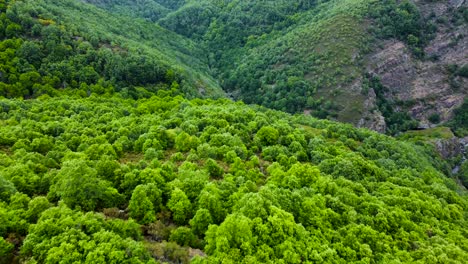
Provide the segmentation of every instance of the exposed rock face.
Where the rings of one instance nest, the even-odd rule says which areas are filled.
[[[464,150],[464,145],[462,144],[460,139],[456,137],[454,137],[450,139],[439,139],[435,141],[435,145],[437,150],[440,154],[442,158],[446,159],[456,157],[463,154]]]
[[[453,76],[447,69],[448,64],[462,66],[468,64],[468,28],[465,23],[454,25],[448,22],[444,24],[438,24],[438,31],[434,39],[427,45],[425,52],[429,58],[435,58],[431,60],[421,60],[414,58],[403,42],[395,40],[386,41],[381,49],[370,55],[367,60],[367,71],[380,77],[382,84],[389,88],[388,99],[409,102],[407,109],[402,109],[424,124],[429,124],[428,117],[437,112],[442,122],[451,118],[453,111],[461,105],[468,92],[468,82],[466,78]],[[419,0],[415,2],[420,8],[426,18],[432,13],[437,17],[445,17],[450,18],[457,8],[468,5],[467,0],[456,0],[432,2]],[[367,126],[365,122],[359,122],[359,125]],[[372,113],[364,113],[363,118],[370,114]]]
[[[365,127],[378,132],[382,133],[386,133],[386,124],[385,119],[382,114],[377,107],[377,101],[375,91],[371,88],[368,93],[368,97],[364,104],[364,115],[359,121],[357,125],[359,127]]]

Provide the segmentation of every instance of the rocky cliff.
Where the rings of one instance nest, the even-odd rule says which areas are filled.
[[[383,85],[387,87],[386,97],[394,102],[397,107],[396,111],[406,111],[414,118],[419,121],[422,128],[431,126],[430,116],[436,116],[440,118],[440,123],[448,120],[453,116],[453,111],[461,105],[468,92],[468,79],[461,74],[457,74],[463,66],[468,67],[468,28],[466,20],[466,10],[468,1],[464,0],[438,1],[420,1],[414,1],[420,9],[423,16],[437,27],[435,35],[424,49],[425,55],[423,59],[417,59],[403,42],[396,40],[386,40],[372,53],[366,57],[366,72],[379,77]],[[358,125],[381,131],[382,121],[373,108],[365,104],[363,118]],[[370,93],[367,104],[372,103],[372,93]],[[374,122],[366,122],[362,120],[374,120]],[[368,109],[374,111],[369,113]]]

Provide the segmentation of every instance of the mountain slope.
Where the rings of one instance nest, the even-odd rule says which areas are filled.
[[[468,186],[467,139],[457,139],[448,127],[399,133],[418,126],[417,118],[435,123],[444,121],[455,113],[448,124],[461,137],[468,131],[468,101],[455,111],[465,93],[464,41],[465,1],[297,0],[293,1],[187,0],[0,0],[0,263],[400,263],[465,263],[468,258]],[[391,137],[347,124],[318,119],[309,115],[342,120],[399,136]],[[227,96],[284,110],[283,112],[228,99],[213,99]],[[439,12],[439,21],[429,18],[431,9]],[[446,36],[455,36],[451,44],[441,45]],[[410,112],[422,104],[425,113]],[[451,96],[450,105],[436,105]],[[433,83],[421,84],[422,75]],[[444,83],[453,83],[449,91]]]
[[[431,1],[416,1],[422,17],[434,28],[432,35],[421,48],[424,58],[418,58],[414,56],[407,42],[393,39],[384,41],[378,49],[367,57],[366,70],[379,78],[381,82],[387,89],[385,96],[396,103],[396,107],[405,112],[409,112],[411,116],[420,121],[423,127],[452,119],[454,115],[454,110],[461,106],[468,92],[467,75],[463,73],[468,66],[468,33],[467,29],[468,21],[468,1],[449,1],[445,2]]]
[[[448,3],[419,1],[407,2],[361,0],[331,1],[296,1],[293,6],[289,1],[215,1],[211,0],[195,1],[148,1],[133,3],[126,1],[87,1],[115,14],[126,21],[109,21],[99,32],[105,36],[109,31],[119,33],[108,39],[119,39],[118,35],[135,40],[131,45],[140,46],[141,42],[153,49],[162,49],[157,52],[152,51],[152,57],[172,54],[162,60],[171,62],[174,56],[182,61],[181,68],[192,84],[199,83],[194,79],[202,79],[205,84],[198,85],[199,93],[217,85],[212,79],[217,79],[222,87],[234,98],[294,113],[303,111],[318,117],[335,119],[393,134],[397,132],[451,120],[457,108],[461,106],[467,91],[465,71],[467,60],[466,36],[467,10],[465,1],[455,1]],[[138,35],[128,34],[142,29],[129,28],[121,32],[119,28],[109,28],[109,24],[124,25],[136,17],[148,19],[184,37],[174,35],[170,32],[158,32],[158,26],[152,23],[139,22],[149,31]],[[453,38],[451,42],[444,42],[448,38]],[[198,91],[190,91],[193,96]],[[146,37],[150,42],[141,40]]]
[[[144,18],[150,21],[156,21],[164,17],[172,11],[172,10],[160,4],[154,0],[135,1],[125,0],[114,1],[110,0],[85,0],[86,2],[97,6],[106,9],[111,12],[129,16],[133,16],[137,18]]]
[[[467,259],[468,194],[448,176],[446,162],[436,157],[430,145],[416,145],[352,126],[235,103],[225,100],[187,100],[161,91],[158,96],[139,100],[93,97],[83,99],[66,97],[43,100],[0,100],[0,231],[1,259],[11,264],[15,258],[38,263],[82,260],[97,263],[136,261],[151,263],[155,261],[185,263],[197,254],[194,263],[211,263],[226,260],[238,263],[267,262],[277,263],[326,262],[332,263],[369,262],[429,262],[462,263]]]
[[[61,1],[8,1],[2,17],[4,33],[2,51],[4,55],[2,81],[6,84],[2,88],[4,96],[35,96],[45,93],[53,93],[55,88],[67,88],[88,90],[88,86],[98,84],[108,90],[134,89],[134,87],[146,87],[149,91],[171,86],[172,82],[177,82],[182,92],[189,96],[199,96],[203,94],[210,96],[222,96],[223,93],[215,81],[209,76],[207,67],[203,60],[203,50],[196,47],[194,43],[160,27],[144,21],[136,21],[124,16],[116,16],[87,4],[71,0]],[[25,83],[32,78],[42,86],[34,88]],[[14,63],[19,60],[20,65]]]
[[[467,3],[463,0],[445,2],[435,1],[380,1],[366,0],[326,1],[225,1],[204,0],[186,2],[157,21],[163,27],[196,41],[208,51],[209,65],[214,76],[218,78],[223,88],[235,98],[290,112],[305,112],[323,118],[327,117],[390,133],[427,126],[452,119],[456,108],[460,107],[467,92],[466,77],[463,73],[468,61],[466,52],[467,20]]]

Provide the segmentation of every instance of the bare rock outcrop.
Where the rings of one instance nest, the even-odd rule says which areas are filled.
[[[382,84],[389,88],[386,95],[389,100],[406,102],[405,109],[400,109],[407,112],[422,123],[429,124],[428,117],[434,114],[438,114],[442,122],[451,119],[453,111],[459,107],[468,93],[468,80],[463,77],[455,76],[447,69],[451,65],[462,66],[468,64],[468,28],[466,24],[456,25],[449,22],[439,25],[434,39],[426,46],[425,53],[429,59],[420,60],[415,58],[403,42],[396,40],[389,40],[384,42],[381,48],[366,58],[367,72],[380,77]],[[419,0],[415,2],[420,8],[426,18],[433,13],[437,17],[449,17],[459,8],[468,4],[466,0],[458,0],[431,2]],[[371,113],[364,113],[363,118],[373,114]],[[359,125],[363,125],[362,118]]]
[[[382,114],[377,107],[377,100],[375,92],[373,89],[370,89],[368,93],[368,97],[364,104],[364,115],[359,121],[357,125],[359,127],[365,127],[370,129],[381,133],[385,133],[387,128],[386,124],[385,119]]]
[[[456,157],[463,154],[464,150],[464,146],[461,142],[459,138],[455,137],[454,137],[450,139],[438,139],[434,142],[435,144],[436,149],[443,159],[447,159]]]

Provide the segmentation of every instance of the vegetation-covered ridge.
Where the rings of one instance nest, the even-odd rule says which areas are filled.
[[[395,93],[395,86],[378,90],[368,82],[369,77],[378,78],[367,57],[390,40],[402,42],[410,57],[424,62],[430,59],[437,63],[436,55],[426,56],[425,48],[443,24],[436,22],[435,15],[422,14],[420,7],[429,3],[414,3],[410,1],[340,0],[318,1],[314,0],[276,1],[203,0],[199,1],[145,0],[140,1],[116,0],[62,0],[58,1],[44,0],[1,0],[0,5],[0,96],[34,98],[41,95],[80,94],[85,97],[92,93],[104,94],[122,91],[129,97],[149,96],[158,90],[170,87],[178,90],[188,98],[199,97],[217,98],[225,96],[224,90],[232,98],[292,113],[305,112],[320,118],[327,118],[372,127],[372,113],[379,112],[384,124],[380,132],[395,133],[417,127],[421,118],[415,121],[413,107],[419,101],[406,98],[401,100]],[[447,78],[457,97],[463,96],[463,86],[466,75],[463,59],[448,66]],[[429,109],[428,122],[435,123],[452,119],[453,108],[447,114],[439,115],[445,109]],[[461,6],[452,19],[455,28],[468,22],[467,9]],[[379,100],[374,106],[369,104],[369,89],[374,89]],[[428,108],[430,97],[419,102]],[[462,104],[458,97],[456,105]],[[457,41],[464,37],[458,34]]]
[[[430,97],[422,99],[400,94],[402,90],[437,89],[433,87],[413,87],[412,81],[417,77],[410,75],[417,71],[422,77],[429,69],[425,66],[418,70],[416,65],[426,65],[430,60],[441,66],[434,70],[444,88],[440,98],[450,94],[457,97],[456,106],[461,105],[464,94],[459,88],[465,84],[464,75],[450,75],[443,69],[447,66],[463,69],[466,62],[466,57],[457,43],[462,42],[466,32],[460,28],[468,22],[467,6],[454,3],[444,3],[442,7],[433,1],[357,0],[332,0],[322,1],[310,0],[280,1],[276,0],[258,1],[222,0],[177,1],[157,0],[134,1],[122,0],[86,0],[88,2],[119,16],[134,20],[138,18],[153,22],[192,41],[205,50],[203,61],[209,69],[209,75],[218,80],[221,87],[233,98],[292,113],[305,112],[320,118],[326,118],[373,127],[380,127],[379,131],[391,134],[418,127],[420,122],[434,124],[452,119],[455,110]],[[367,81],[369,74],[374,78],[391,74],[394,60],[404,65],[406,74],[397,68],[394,79],[404,79],[403,84],[388,77],[382,83],[390,89],[376,94],[387,99],[370,105],[372,100]],[[406,58],[392,57],[392,49],[386,50],[386,43],[399,42]],[[455,47],[460,50],[462,59],[456,61],[439,58]],[[435,48],[431,41],[438,38],[454,38],[449,47]],[[384,49],[382,61],[376,62],[372,55]],[[438,36],[447,27],[454,33],[446,36]],[[446,7],[448,11],[443,14],[451,20],[436,17]],[[425,108],[424,112],[415,106],[419,104]]]
[[[238,263],[464,263],[468,257],[468,200],[466,194],[448,175],[446,162],[435,158],[429,145],[417,145],[351,126],[300,115],[293,115],[225,100],[188,100],[161,90],[158,95],[147,99],[125,99],[118,95],[111,97],[94,96],[84,99],[68,97],[42,98],[31,100],[0,100],[0,262],[53,263],[153,263],[157,262]]]
[[[203,96],[220,97],[224,94],[212,77],[209,77],[208,70],[202,56],[204,52],[191,41],[152,23],[113,14],[80,1],[66,0],[55,1],[43,0],[36,1],[28,0],[17,1],[1,0],[0,8],[0,95],[9,98],[21,97],[30,98],[46,94],[54,96],[60,94],[81,94],[86,96],[92,93],[104,94],[122,91],[132,97],[136,97],[142,91],[152,92],[174,86],[188,97],[198,97]]]

